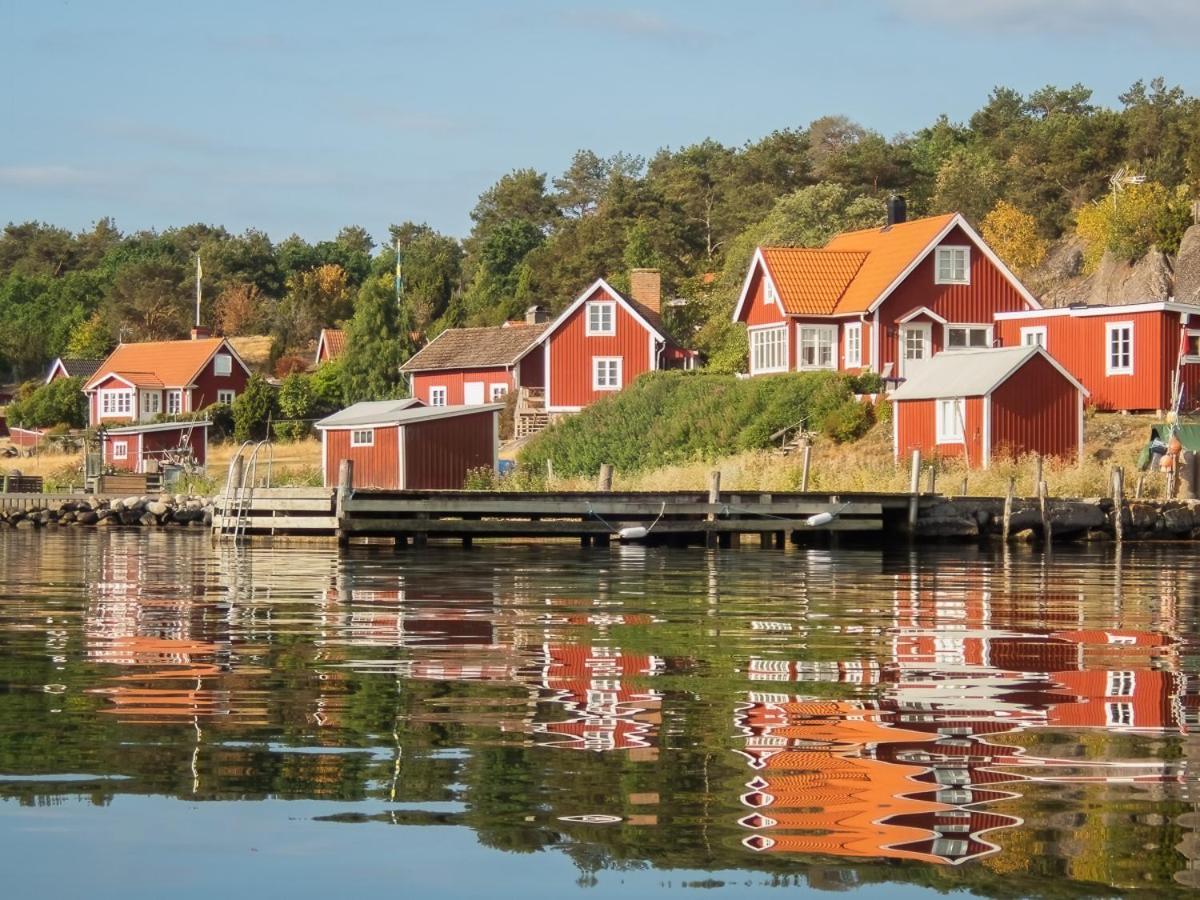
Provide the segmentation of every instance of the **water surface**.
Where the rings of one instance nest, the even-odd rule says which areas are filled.
[[[707,889],[723,896],[839,891],[857,896],[924,897],[955,888],[981,896],[1183,895],[1200,883],[1200,757],[1197,643],[1200,554],[1185,544],[996,555],[969,549],[903,551],[648,551],[637,547],[585,550],[559,545],[355,549],[347,556],[316,546],[216,550],[194,532],[68,532],[0,535],[0,834],[7,896],[343,896],[350,888],[422,896],[637,896]]]

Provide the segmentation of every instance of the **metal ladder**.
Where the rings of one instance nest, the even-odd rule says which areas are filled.
[[[266,477],[263,486],[269,489],[273,465],[273,447],[269,441],[261,440],[256,443],[248,440],[242,443],[230,461],[221,506],[221,526],[218,530],[218,538],[231,537],[235,544],[245,537],[254,490],[257,478],[257,466],[260,452],[266,448]],[[250,450],[248,458],[245,453]]]

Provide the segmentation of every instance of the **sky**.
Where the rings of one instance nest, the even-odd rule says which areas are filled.
[[[1086,84],[1100,103],[1111,106],[1134,81],[1158,76],[1200,95],[1200,56],[1188,42],[1200,26],[1200,4],[1193,0],[806,0],[614,2],[338,0],[207,0],[199,4],[136,0],[0,0],[0,222],[39,220],[78,231],[109,215],[124,232],[203,222],[321,241],[351,223],[383,238],[389,224],[411,219],[461,237],[470,230],[469,212],[482,191],[512,169],[533,167],[553,178],[565,169],[577,148],[644,155],[710,138],[735,146],[827,114],[843,114],[888,136],[921,129],[941,114],[964,122],[998,84],[1028,92],[1047,84]]]

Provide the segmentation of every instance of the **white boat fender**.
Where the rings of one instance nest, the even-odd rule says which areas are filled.
[[[820,527],[830,523],[835,519],[835,514],[828,512],[823,512],[813,515],[806,519],[806,525],[809,527]]]
[[[649,530],[643,526],[631,526],[620,529],[618,533],[619,538],[623,540],[639,540],[645,538],[648,534]]]

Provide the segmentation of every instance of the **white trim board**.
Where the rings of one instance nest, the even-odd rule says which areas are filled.
[[[994,320],[1017,320],[1058,317],[1085,317],[1153,312],[1176,312],[1200,316],[1200,306],[1180,303],[1175,301],[1155,301],[1142,303],[1123,305],[1117,304],[1080,307],[1064,307],[1045,309],[994,313]]]

